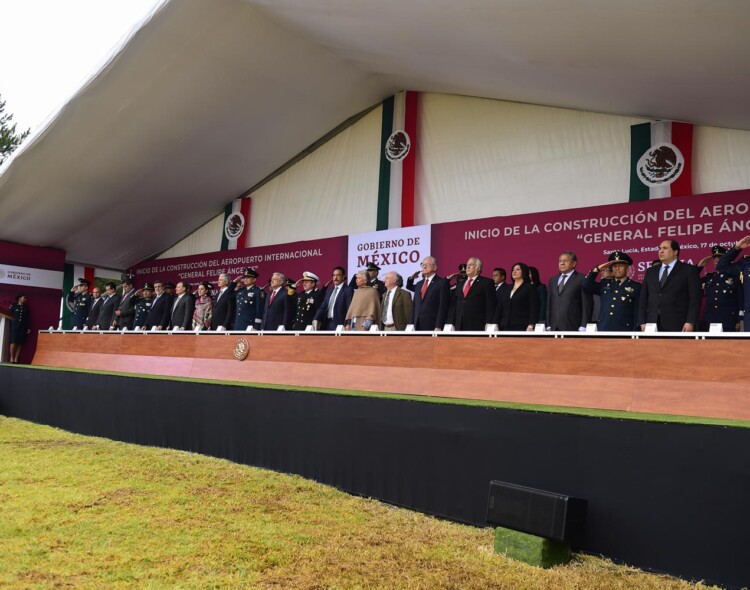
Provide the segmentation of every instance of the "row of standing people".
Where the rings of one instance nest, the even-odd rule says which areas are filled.
[[[668,239],[659,244],[659,261],[646,274],[643,286],[627,276],[633,262],[627,253],[616,251],[584,275],[576,270],[577,260],[574,252],[561,252],[558,261],[559,272],[545,285],[540,282],[536,269],[520,262],[511,266],[511,282],[506,284],[503,269],[495,268],[492,279],[481,276],[482,262],[474,256],[455,274],[444,278],[437,275],[437,261],[431,256],[422,261],[420,271],[409,277],[405,285],[396,272],[387,273],[382,282],[378,277],[379,268],[373,264],[356,274],[347,286],[343,267],[334,267],[332,279],[322,287],[316,274],[306,271],[300,281],[288,281],[282,273],[272,274],[268,293],[257,285],[257,271],[248,269],[233,282],[226,274],[219,277],[215,297],[211,297],[211,284],[204,283],[191,295],[189,283],[177,283],[175,295],[168,294],[160,281],[134,292],[131,278],[124,281],[123,296],[116,295],[113,283],[106,286],[108,296],[97,315],[95,304],[85,319],[79,314],[77,327],[106,328],[245,330],[249,326],[265,330],[287,329],[303,330],[312,325],[315,329],[332,330],[341,325],[354,330],[369,329],[374,323],[387,330],[402,330],[410,323],[419,331],[441,330],[449,323],[457,330],[480,331],[495,323],[500,330],[530,331],[540,322],[553,331],[581,331],[593,320],[602,331],[632,331],[654,322],[660,331],[692,331],[697,328],[702,288],[706,295],[703,323],[722,323],[726,332],[738,329],[742,308],[741,275],[750,271],[747,259],[733,263],[740,251],[750,245],[750,236],[738,242],[729,253],[717,245],[698,267],[679,261],[679,243]],[[718,269],[701,280],[700,271],[712,258]],[[70,302],[73,309],[84,306],[79,294]]]

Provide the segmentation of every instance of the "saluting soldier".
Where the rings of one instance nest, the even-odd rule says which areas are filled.
[[[739,331],[740,313],[742,309],[743,291],[743,286],[740,280],[740,274],[736,269],[728,268],[718,271],[718,261],[728,253],[726,249],[719,245],[712,246],[711,255],[703,259],[698,263],[698,267],[702,269],[712,260],[717,271],[706,273],[701,282],[705,303],[700,327],[700,331],[708,331],[711,323],[722,323],[722,332],[734,332]]]
[[[138,298],[137,302],[135,305],[135,313],[133,325],[133,329],[148,329],[148,317],[153,304],[153,298],[154,286],[150,283],[146,282],[143,287],[135,294]]]
[[[744,291],[744,300],[742,313],[739,315],[744,316],[744,332],[750,332],[750,320],[746,318],[750,315],[750,256],[746,255],[735,262],[733,262],[743,249],[750,247],[750,236],[746,236],[738,241],[726,254],[721,257],[717,265],[718,272],[730,272],[738,276]],[[745,285],[746,281],[749,285]]]
[[[240,330],[244,331],[251,326],[255,329],[260,329],[262,321],[266,298],[264,290],[257,286],[258,272],[251,268],[245,268],[243,275],[234,280],[238,287],[236,294],[236,313],[234,323],[234,330]],[[239,281],[242,281],[243,286],[239,287]]]
[[[89,291],[90,282],[84,278],[78,278],[79,284],[72,288],[71,292],[67,294],[66,305],[69,310],[72,314],[72,324],[75,329],[83,329],[91,308],[92,302],[92,297]]]
[[[630,279],[627,275],[629,267],[633,264],[632,258],[626,253],[619,251],[613,251],[606,262],[596,266],[585,276],[582,286],[585,292],[600,295],[600,308],[597,329],[601,331],[633,331],[637,329],[638,308],[641,287],[641,283]],[[612,277],[596,282],[596,277],[605,268],[612,268]]]
[[[324,297],[324,293],[316,288],[320,278],[312,272],[305,271],[301,280],[303,292],[297,294],[296,299],[296,312],[292,330],[305,330],[307,325],[312,325],[314,317],[320,306]]]

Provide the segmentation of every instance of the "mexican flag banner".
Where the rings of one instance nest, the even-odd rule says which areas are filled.
[[[221,250],[233,250],[247,247],[249,232],[251,201],[251,197],[244,197],[233,201],[225,207],[225,213],[223,231],[221,243]]]
[[[675,196],[692,195],[692,172],[691,168],[692,152],[693,124],[668,121],[658,121],[631,126],[631,162],[630,201],[638,201]]]
[[[419,92],[406,91],[384,100],[382,107],[381,152],[376,229],[381,230],[413,226],[416,188],[416,171]]]

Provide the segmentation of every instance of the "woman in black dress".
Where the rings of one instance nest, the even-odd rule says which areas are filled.
[[[30,332],[30,320],[29,309],[27,303],[27,298],[25,294],[19,294],[16,298],[16,303],[10,306],[10,310],[12,317],[10,332],[10,363],[18,363],[19,358],[23,343],[25,342],[26,337]]]
[[[522,263],[514,263],[511,272],[511,290],[503,293],[498,302],[495,319],[501,330],[508,331],[533,331],[539,317],[539,297],[535,286],[528,281],[529,273],[528,265]]]

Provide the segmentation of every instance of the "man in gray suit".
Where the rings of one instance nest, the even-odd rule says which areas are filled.
[[[585,331],[586,324],[591,320],[593,303],[590,295],[582,290],[584,275],[576,271],[577,257],[573,251],[565,251],[560,254],[558,264],[560,273],[551,278],[548,285],[547,316],[547,330],[558,331]]]

